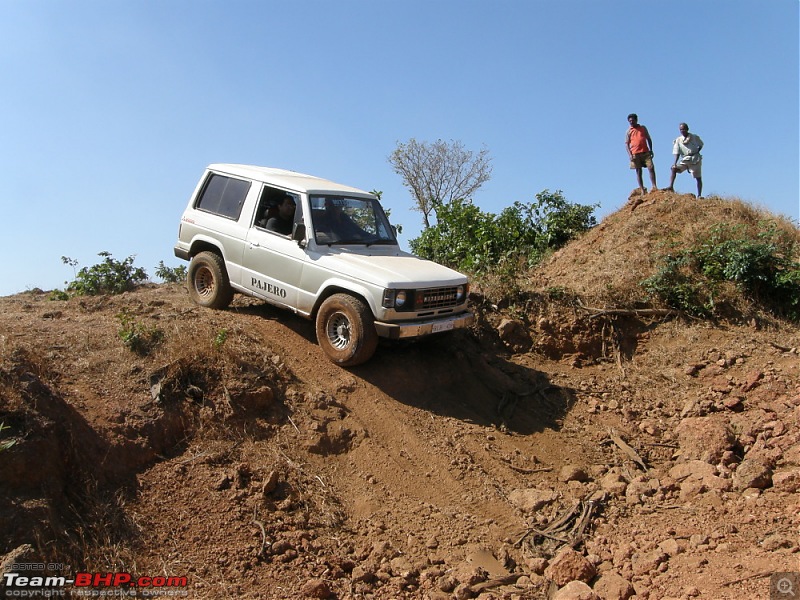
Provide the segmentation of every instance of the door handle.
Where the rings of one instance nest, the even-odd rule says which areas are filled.
[[[252,241],[251,240],[250,245],[251,248],[260,247],[260,243],[256,241]]]

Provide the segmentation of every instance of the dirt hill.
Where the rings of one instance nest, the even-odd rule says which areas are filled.
[[[752,211],[738,202],[658,193],[633,201],[530,274],[528,301],[494,302],[477,292],[472,300],[480,321],[473,330],[405,346],[383,345],[369,363],[347,371],[330,364],[316,344],[311,322],[240,296],[228,311],[209,311],[192,306],[182,285],[147,285],[127,294],[53,301],[41,290],[0,298],[0,441],[13,444],[0,452],[0,556],[6,571],[70,576],[77,572],[128,572],[134,577],[185,577],[188,598],[704,598],[715,599],[770,598],[771,574],[798,570],[800,462],[800,328],[772,318],[722,322],[608,310],[641,308],[637,282],[650,274],[655,246],[668,237],[685,242],[724,218],[753,226]]]

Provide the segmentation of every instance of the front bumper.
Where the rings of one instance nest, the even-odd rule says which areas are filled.
[[[188,250],[178,245],[174,246],[174,255],[178,258],[189,261],[191,258]]]
[[[470,312],[465,312],[454,316],[430,320],[401,323],[395,323],[375,322],[375,326],[379,336],[393,340],[412,338],[425,336],[430,334],[468,327],[474,322],[474,315]]]

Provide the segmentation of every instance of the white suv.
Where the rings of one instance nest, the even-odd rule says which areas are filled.
[[[188,287],[192,300],[203,307],[224,308],[231,302],[234,291],[250,295],[316,320],[317,341],[331,360],[342,366],[353,366],[365,362],[374,354],[379,336],[391,339],[413,338],[469,326],[474,316],[467,310],[468,280],[464,275],[436,263],[419,258],[400,249],[393,230],[375,194],[308,175],[282,169],[230,164],[212,164],[205,170],[181,219],[175,256],[191,261],[188,271]]]

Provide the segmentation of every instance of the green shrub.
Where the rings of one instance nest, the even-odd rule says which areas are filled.
[[[780,232],[773,222],[759,223],[760,233],[749,234],[742,225],[717,224],[711,228],[708,236],[689,248],[659,257],[660,267],[656,274],[641,282],[651,296],[659,299],[671,307],[700,316],[716,314],[716,296],[722,283],[732,283],[738,292],[749,301],[757,303],[774,314],[800,321],[800,263],[797,258],[797,243]]]
[[[83,267],[78,272],[75,279],[67,285],[67,291],[77,295],[119,294],[133,289],[137,284],[144,283],[148,278],[146,271],[140,267],[133,268],[134,256],[130,256],[122,261],[115,260],[109,252],[104,251],[97,254],[102,257],[103,261],[90,267]],[[62,256],[62,262],[75,268],[78,264],[76,260]]]
[[[178,283],[182,282],[186,279],[187,269],[185,265],[180,265],[177,267],[168,267],[160,260],[158,266],[155,271],[155,275],[165,283]]]
[[[527,217],[526,222],[537,228],[537,245],[541,251],[558,249],[596,225],[596,220],[592,213],[600,204],[590,205],[573,204],[567,201],[561,191],[551,192],[545,190],[536,195],[536,201],[527,207],[531,214]]]
[[[457,200],[449,204],[440,206],[437,212],[438,224],[424,230],[420,237],[409,242],[411,250],[417,255],[449,266],[474,272],[482,269],[484,260],[492,254],[493,215],[481,212],[478,207],[465,200]]]
[[[410,241],[410,249],[417,255],[472,274],[494,274],[510,282],[518,277],[520,270],[538,263],[548,252],[561,247],[578,235],[594,226],[596,222],[592,214],[597,205],[587,206],[568,203],[559,190],[554,193],[545,190],[536,195],[536,201],[529,203],[515,202],[498,215],[483,212],[469,201],[461,199],[436,206],[436,224],[425,229],[419,237]]]
[[[657,298],[671,308],[682,311],[693,316],[704,317],[710,316],[713,312],[713,293],[707,294],[704,300],[699,282],[697,282],[689,267],[689,256],[683,252],[661,256],[661,265],[656,274],[640,282],[651,298]]]

